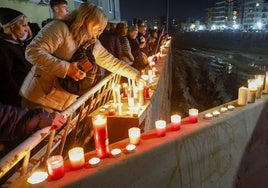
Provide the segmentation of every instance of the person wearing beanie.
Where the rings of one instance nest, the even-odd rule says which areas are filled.
[[[22,83],[25,77],[31,68],[32,66],[25,58],[25,43],[21,39],[27,38],[31,38],[31,31],[28,25],[28,21],[26,16],[22,13],[16,10],[8,8],[0,7],[0,60],[0,78],[1,82],[0,87],[0,103],[7,104],[16,106],[20,106],[21,98],[19,94],[19,90]]]
[[[53,13],[53,18],[49,18],[43,21],[42,23],[42,27],[44,27],[46,24],[55,19],[59,19],[63,18],[67,13],[68,15],[68,2],[65,0],[50,0],[49,4],[51,9]]]

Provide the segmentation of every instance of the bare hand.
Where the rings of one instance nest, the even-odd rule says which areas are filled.
[[[77,65],[77,62],[73,62],[75,63],[70,63],[69,69],[68,70],[67,75],[73,79],[73,80],[78,81],[84,79],[86,77],[86,73],[79,69]]]
[[[63,124],[64,125],[66,122],[66,118],[64,118],[64,116],[58,112],[53,112],[54,117],[53,118],[52,124],[51,125],[51,129],[56,129],[56,130],[61,128]]]

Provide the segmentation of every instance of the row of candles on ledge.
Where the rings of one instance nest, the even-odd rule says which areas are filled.
[[[92,117],[92,121],[94,133],[94,141],[96,152],[97,157],[91,158],[87,163],[93,167],[96,167],[100,163],[101,159],[111,156],[114,157],[118,157],[122,154],[122,149],[116,148],[110,151],[109,144],[108,132],[107,127],[107,116],[101,114]],[[62,178],[65,174],[64,161],[63,156],[59,155],[55,155],[48,158],[46,162],[47,172],[35,172],[29,177],[27,181],[31,184],[39,184],[40,182],[44,182],[48,177],[50,181],[51,180],[56,180]],[[77,170],[82,168],[86,165],[84,151],[82,147],[74,147],[68,151],[68,155],[70,164],[72,170]],[[128,128],[129,143],[125,149],[128,153],[132,153],[136,150],[136,146],[140,144],[141,136],[141,132],[140,128],[136,127]],[[162,120],[158,120],[155,122],[156,134],[158,137],[162,137],[166,135],[166,121]],[[177,114],[171,116],[171,129],[174,131],[180,130],[181,120],[181,116]],[[198,123],[198,109],[189,109],[189,123]]]
[[[268,72],[266,72],[266,76],[264,75],[255,75],[255,78],[253,79],[249,79],[248,82],[248,87],[243,87],[245,86],[240,87],[238,91],[238,102],[237,100],[238,105],[243,106],[248,104],[249,103],[254,103],[256,99],[262,98],[261,97],[262,93],[268,94]]]

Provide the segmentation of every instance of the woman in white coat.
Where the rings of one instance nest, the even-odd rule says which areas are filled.
[[[58,81],[58,78],[62,78],[69,77],[76,81],[83,80],[87,74],[77,67],[77,62],[70,62],[73,55],[80,46],[86,44],[93,44],[92,53],[95,59],[96,64],[110,71],[132,79],[139,80],[139,71],[130,66],[126,63],[114,57],[109,53],[106,50],[97,39],[104,29],[107,23],[108,19],[104,11],[96,5],[89,3],[82,3],[79,8],[67,15],[61,20],[55,20],[45,26],[38,34],[28,46],[26,50],[26,59],[34,65],[28,74],[21,88],[20,93],[23,97],[21,106],[29,108],[43,107],[49,109],[62,111],[70,105],[77,99],[78,95],[73,94],[68,92],[61,87]]]

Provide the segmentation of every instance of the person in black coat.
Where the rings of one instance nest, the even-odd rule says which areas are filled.
[[[54,112],[50,113],[41,108],[31,109],[0,104],[0,156],[5,154],[15,146],[21,141],[25,139],[38,130],[49,126],[53,129],[60,129],[62,125],[67,121],[59,112]]]
[[[1,82],[0,87],[0,103],[7,104],[16,106],[20,106],[21,98],[19,94],[19,90],[22,83],[25,77],[31,69],[32,65],[26,60],[25,55],[25,48],[26,46],[24,42],[31,38],[32,33],[28,25],[28,21],[26,17],[23,13],[9,8],[0,8],[0,22],[2,26],[0,29],[0,78]]]
[[[148,64],[148,61],[146,55],[142,52],[137,39],[138,29],[136,26],[131,26],[129,29],[127,38],[128,38],[131,49],[131,52],[134,58],[134,61],[132,65],[135,68],[141,71],[142,70],[146,68]]]

